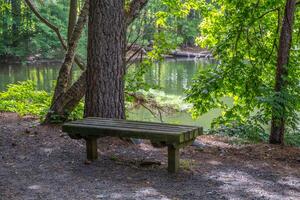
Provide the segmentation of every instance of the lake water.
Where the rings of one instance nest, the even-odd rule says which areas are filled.
[[[194,75],[199,69],[211,66],[211,62],[207,60],[166,60],[163,62],[154,64],[149,71],[145,74],[144,78],[148,83],[158,85],[165,94],[169,95],[184,96],[184,90],[188,88]],[[0,89],[1,91],[5,90],[7,84],[14,83],[19,81],[32,80],[37,83],[38,89],[42,90],[51,91],[58,74],[59,69],[59,65],[51,65],[33,66],[35,65],[24,66],[2,65],[0,68]],[[183,112],[179,112],[169,115],[163,117],[164,122],[195,125],[203,126],[205,128],[209,128],[212,119],[220,114],[220,110],[214,110],[206,114],[195,120],[192,119],[189,113]],[[152,121],[158,121],[159,119],[153,117],[151,113],[145,109],[140,108],[128,112],[129,119]],[[73,77],[78,77],[80,73],[80,69],[75,69],[73,72]]]

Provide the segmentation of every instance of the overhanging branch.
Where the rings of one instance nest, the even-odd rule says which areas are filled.
[[[67,44],[63,38],[59,30],[59,28],[50,22],[39,13],[34,4],[31,0],[25,0],[25,2],[30,9],[35,15],[38,19],[55,32],[64,50],[67,51]],[[76,63],[82,70],[85,69],[83,62],[81,62],[77,55],[74,59]]]
[[[145,6],[147,4],[148,0],[132,0],[129,5],[129,8],[126,13],[126,21],[127,25],[131,24],[139,15],[141,11]]]

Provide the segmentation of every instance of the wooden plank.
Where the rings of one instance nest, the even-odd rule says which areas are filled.
[[[111,122],[128,123],[141,124],[152,125],[157,126],[158,125],[174,127],[194,128],[201,128],[197,126],[186,125],[172,124],[167,123],[153,122],[140,121],[128,120],[119,119],[101,118],[93,117],[89,117],[81,120],[76,120],[79,121],[86,121],[91,120],[96,121]]]
[[[103,120],[86,119],[82,120],[78,120],[70,123],[78,122],[76,123],[85,123],[92,122],[96,123],[103,124],[120,125],[118,126],[127,125],[131,125],[151,127],[172,128],[170,129],[182,129],[187,130],[199,128],[199,127],[194,126],[194,127],[181,126],[177,125],[176,126],[168,124],[160,123],[154,123],[156,124],[149,123],[149,124],[144,122],[142,123],[135,122],[129,121],[130,122],[124,121],[107,120]]]
[[[145,130],[153,130],[171,132],[177,133],[186,132],[191,132],[196,130],[196,128],[194,129],[176,128],[178,127],[173,128],[156,126],[148,126],[132,124],[118,124],[114,123],[98,122],[86,122],[88,121],[80,122],[76,121],[69,124],[87,125],[89,125],[103,127],[119,128],[129,128]]]
[[[102,120],[102,118],[93,118],[93,120],[90,120],[90,118],[87,118],[83,120],[79,120],[72,122],[66,124],[80,124],[84,123],[89,124],[95,124],[96,126],[105,125],[107,126],[108,124],[112,127],[117,127],[121,126],[126,127],[133,127],[134,129],[138,128],[142,129],[161,130],[167,130],[167,132],[177,132],[195,131],[198,133],[202,133],[201,128],[201,127],[190,126],[188,127],[183,126],[179,125],[175,125],[175,126],[167,124],[161,123],[157,123],[149,125],[149,124],[143,122],[141,125],[141,123],[137,123],[134,121],[130,121],[130,123],[125,122],[123,122],[127,120],[106,120],[108,119]]]
[[[183,132],[175,132],[160,130],[142,129],[132,127],[119,127],[103,126],[99,126],[91,124],[66,124],[62,126],[64,132],[66,129],[66,132],[71,131],[75,128],[80,128],[78,127],[84,128],[87,130],[92,129],[96,129],[100,132],[111,130],[118,132],[128,132],[126,131],[133,132],[138,132],[147,134],[157,134],[166,135],[177,136],[182,135],[185,133]],[[86,130],[85,132],[87,132]]]
[[[176,134],[157,131],[149,130],[148,131],[144,130],[144,132],[141,132],[141,130],[127,129],[120,129],[117,131],[114,129],[108,129],[96,127],[88,125],[89,126],[80,125],[76,125],[72,124],[74,125],[64,125],[62,128],[63,131],[69,133],[78,134],[82,136],[82,137],[89,136],[102,136],[100,137],[106,136],[135,138],[146,139],[156,139],[160,141],[179,142],[183,141],[183,140],[180,134]]]
[[[179,152],[179,148],[174,147],[173,145],[169,145],[168,148],[168,170],[170,173],[174,173],[178,172],[180,162],[179,164],[180,155]]]

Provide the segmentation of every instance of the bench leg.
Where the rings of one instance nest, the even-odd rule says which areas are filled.
[[[176,173],[178,171],[179,167],[179,148],[175,148],[174,146],[170,145],[168,147],[168,171],[171,173]]]
[[[97,159],[98,158],[97,147],[97,138],[88,138],[84,139],[86,140],[86,148],[87,156],[87,160],[93,161]]]

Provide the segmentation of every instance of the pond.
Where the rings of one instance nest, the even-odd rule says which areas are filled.
[[[160,63],[154,63],[150,70],[144,75],[144,78],[147,83],[158,85],[160,90],[167,95],[180,96],[184,96],[184,91],[190,86],[193,76],[199,69],[211,66],[211,61],[207,60],[196,60],[169,59],[171,60],[166,60]],[[53,87],[59,71],[59,64],[54,65],[31,65],[25,66],[15,65],[5,65],[0,66],[0,90],[2,91],[6,89],[7,84],[14,83],[19,81],[32,80],[37,83],[37,88],[40,90],[45,90],[49,92]],[[190,114],[185,112],[179,112],[168,115],[164,115],[163,118],[164,122],[183,124],[196,125],[202,126],[205,128],[209,128],[212,119],[220,114],[220,110],[214,110],[206,114],[195,120],[192,119]],[[136,120],[159,121],[159,119],[155,118],[148,110],[141,108],[137,109],[131,110],[128,113],[128,118]],[[79,76],[80,70],[75,68],[72,73],[75,78]]]

